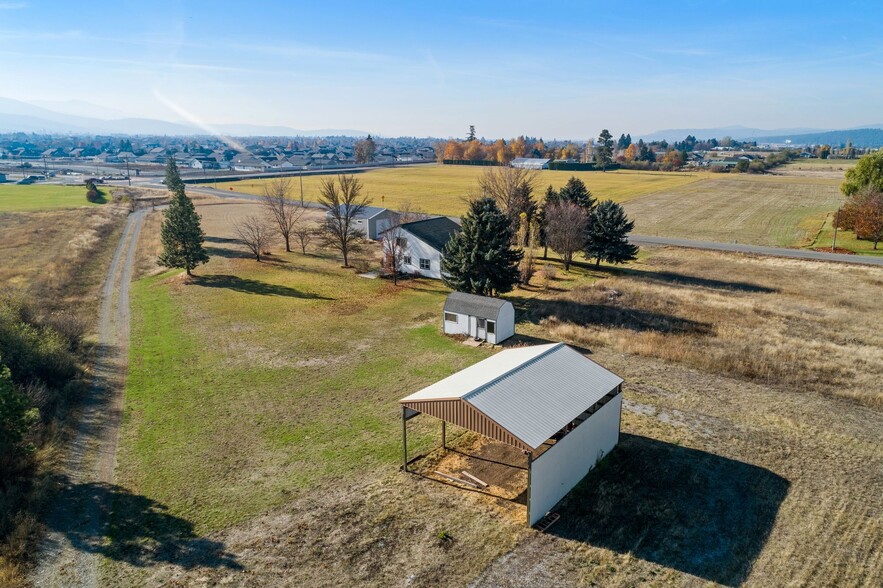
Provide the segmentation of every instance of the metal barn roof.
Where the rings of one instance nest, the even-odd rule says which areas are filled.
[[[467,414],[474,410],[481,414],[480,433],[526,448],[537,449],[548,439],[622,383],[622,379],[563,343],[508,349],[400,400],[403,405],[476,430],[474,416]]]
[[[504,305],[509,304],[507,301],[496,298],[482,296],[460,292],[452,292],[446,299],[444,306],[444,311],[490,319],[496,319],[500,310]]]

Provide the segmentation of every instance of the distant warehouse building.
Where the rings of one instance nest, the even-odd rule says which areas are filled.
[[[541,170],[544,169],[548,169],[551,159],[533,158],[515,158],[510,162],[510,166],[516,168]]]

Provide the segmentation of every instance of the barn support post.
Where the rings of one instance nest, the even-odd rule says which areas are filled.
[[[402,423],[403,445],[403,471],[408,472],[408,462],[407,439],[407,428],[406,407],[402,405]]]
[[[528,451],[527,454],[527,480],[526,503],[526,520],[528,527],[530,527],[531,507],[531,492],[532,470],[532,452]]]
[[[441,446],[443,450],[446,450],[446,421],[442,419],[441,424],[441,438],[442,442]]]

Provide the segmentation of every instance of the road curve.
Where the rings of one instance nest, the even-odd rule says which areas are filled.
[[[665,237],[656,237],[630,234],[628,240],[637,245],[658,245],[752,254],[809,260],[837,262],[861,265],[883,266],[883,257],[843,254],[820,251],[762,246],[734,243],[727,243],[684,239]]]
[[[105,277],[99,314],[98,341],[91,377],[92,382],[82,402],[76,430],[63,465],[65,482],[46,519],[48,530],[40,549],[32,584],[39,588],[75,586],[93,588],[98,587],[98,561],[104,544],[110,505],[106,504],[111,493],[105,490],[112,484],[122,412],[123,390],[127,361],[129,326],[129,286],[132,276],[139,234],[148,209],[141,209],[129,215]]]

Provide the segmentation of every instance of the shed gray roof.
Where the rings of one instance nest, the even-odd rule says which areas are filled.
[[[444,311],[460,314],[464,314],[481,318],[496,320],[500,310],[504,305],[509,304],[507,301],[496,298],[480,296],[461,292],[452,292],[447,298],[444,305]]]
[[[400,403],[460,400],[469,404],[525,444],[535,449],[624,381],[621,378],[563,343],[555,343],[503,351],[407,397],[402,399]]]
[[[354,218],[358,218],[369,219],[382,213],[388,209],[384,208],[365,205]],[[342,214],[346,209],[346,204],[342,204],[338,206]],[[327,214],[329,215],[332,213],[328,212]]]

